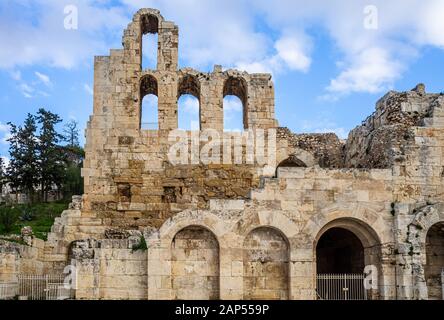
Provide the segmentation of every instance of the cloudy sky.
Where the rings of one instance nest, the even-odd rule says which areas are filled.
[[[120,48],[122,32],[131,19],[133,13],[142,7],[158,8],[167,20],[175,21],[180,29],[180,67],[192,67],[211,72],[215,63],[227,68],[234,67],[252,72],[269,72],[273,74],[276,93],[276,113],[281,126],[286,126],[296,132],[335,132],[342,138],[374,110],[374,103],[388,90],[402,91],[410,89],[420,82],[424,82],[429,92],[444,92],[444,0],[329,0],[300,1],[296,0],[99,0],[1,0],[0,8],[0,156],[7,156],[7,122],[21,123],[28,112],[32,113],[42,106],[59,114],[65,119],[77,119],[83,129],[92,110],[93,55],[107,55],[110,48]],[[180,99],[180,120],[184,127],[191,127],[190,120],[197,116],[197,104],[187,96]],[[236,99],[226,100],[227,127],[237,128],[240,108]],[[67,6],[78,8],[78,29],[66,29],[64,23],[70,10],[66,11]],[[147,67],[153,56],[153,39],[146,39],[144,54]]]

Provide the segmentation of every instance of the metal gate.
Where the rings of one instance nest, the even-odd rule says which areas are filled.
[[[72,295],[72,290],[64,288],[64,283],[65,275],[29,275],[19,274],[18,277],[18,295],[27,299],[32,300],[58,300],[69,299]]]
[[[13,299],[17,296],[18,290],[18,283],[14,282],[8,282],[6,283],[0,283],[0,300],[4,300]]]
[[[368,296],[364,284],[365,274],[318,274],[316,278],[316,289],[317,299],[324,300],[367,300]]]
[[[442,300],[444,300],[444,269],[442,269],[441,274],[441,278],[442,294]]]

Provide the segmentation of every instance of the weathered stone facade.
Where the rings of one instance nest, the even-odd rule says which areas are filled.
[[[349,254],[353,271],[372,264],[377,270],[377,288],[372,291],[372,298],[389,299],[417,299],[440,298],[438,273],[444,266],[443,232],[444,222],[444,95],[428,94],[421,85],[409,92],[390,92],[377,103],[376,112],[350,133],[345,142],[333,134],[293,134],[286,128],[280,128],[275,118],[273,83],[269,74],[249,74],[216,66],[210,74],[187,68],[178,70],[178,27],[164,19],[157,10],[143,9],[136,13],[123,35],[123,49],[111,51],[109,56],[95,58],[94,109],[86,130],[86,158],[84,164],[85,194],[57,219],[46,242],[30,247],[1,245],[0,279],[13,279],[18,272],[36,272],[60,272],[69,262],[77,267],[76,299],[316,299],[317,263],[328,264],[330,260],[316,255],[328,251],[329,242],[322,237],[328,230],[337,230],[329,235],[352,233],[361,251]],[[264,153],[277,164],[270,170],[265,163],[254,162],[239,164],[193,162],[190,150],[190,164],[173,165],[167,155],[176,141],[168,138],[171,130],[177,129],[178,98],[184,94],[192,94],[198,98],[200,105],[200,130],[211,129],[223,134],[223,98],[227,95],[237,95],[243,103],[244,128],[256,132],[275,128],[276,146],[266,145]],[[141,37],[147,33],[157,33],[159,37],[157,70],[141,70]],[[141,111],[143,96],[154,93],[158,98],[159,130],[141,130]],[[133,250],[134,246],[146,242],[147,250]],[[241,150],[245,156],[249,141],[243,141]],[[204,148],[205,141],[199,141],[197,148]],[[345,238],[336,241],[345,245],[349,241]],[[193,139],[192,132],[185,132],[189,140]],[[322,242],[323,250],[317,250],[317,245]]]

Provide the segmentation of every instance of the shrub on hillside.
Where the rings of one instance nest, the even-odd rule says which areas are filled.
[[[2,227],[3,231],[7,233],[12,231],[13,228],[18,218],[18,214],[16,208],[12,207],[2,206],[0,206],[0,226]]]

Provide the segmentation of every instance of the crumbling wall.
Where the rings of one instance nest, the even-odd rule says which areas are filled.
[[[178,28],[171,22],[165,21],[157,10],[141,9],[124,32],[123,49],[111,51],[109,56],[96,57],[94,79],[94,111],[87,126],[84,168],[85,194],[57,219],[45,244],[37,242],[30,248],[6,249],[0,243],[0,278],[11,279],[16,272],[57,273],[69,260],[78,272],[76,297],[80,299],[156,299],[191,298],[250,299],[315,299],[316,243],[321,234],[333,226],[351,231],[363,242],[365,263],[378,268],[378,295],[384,298],[410,298],[426,296],[423,262],[426,230],[433,224],[444,221],[442,206],[444,191],[444,95],[426,94],[423,85],[404,93],[390,92],[378,102],[376,112],[350,134],[345,143],[334,134],[293,134],[286,128],[279,128],[274,113],[274,87],[269,74],[254,74],[215,67],[213,72],[204,73],[188,68],[177,70]],[[177,128],[177,102],[182,94],[193,94],[200,102],[200,129],[223,130],[223,98],[227,95],[237,95],[242,102],[244,129],[263,130],[277,128],[276,164],[284,164],[271,174],[266,173],[262,163],[238,164],[172,164],[168,156],[175,139],[168,138],[170,131]],[[141,37],[147,33],[159,33],[158,62],[156,70],[141,70]],[[142,99],[147,94],[158,95],[159,130],[144,130],[141,126]],[[422,212],[416,222],[418,205],[437,208]],[[141,247],[143,230],[148,248]],[[242,154],[245,155],[246,143],[242,143]],[[420,223],[425,216],[429,223]]]
[[[287,140],[289,146],[304,150],[312,154],[315,158],[320,166],[326,168],[338,168],[343,167],[343,151],[344,143],[338,138],[336,134],[332,133],[297,134],[293,133],[287,128],[280,127],[277,134],[278,139]]]
[[[42,274],[48,270],[53,270],[53,265],[45,260],[43,254],[43,241],[39,239],[34,239],[32,246],[17,243],[4,240],[0,240],[0,282],[18,282],[17,274]]]
[[[376,111],[363,122],[362,125],[352,130],[349,135],[344,149],[345,167],[368,168],[389,168],[397,161],[401,159],[404,152],[407,147],[414,143],[415,135],[411,128],[418,126],[425,126],[430,124],[433,118],[438,116],[434,110],[441,95],[435,94],[427,94],[423,85],[419,85],[411,91],[399,93],[392,91],[388,93],[376,103]]]
[[[190,68],[178,69],[178,27],[163,19],[158,10],[142,9],[137,12],[124,32],[122,49],[111,51],[109,56],[96,57],[94,77],[94,112],[88,123],[86,133],[85,159],[83,169],[85,197],[82,215],[101,219],[102,224],[130,228],[145,226],[159,227],[164,221],[176,213],[189,208],[207,208],[209,198],[246,198],[250,189],[258,185],[263,164],[238,165],[230,164],[209,166],[205,165],[172,166],[168,158],[168,153],[173,142],[169,140],[170,130],[178,129],[178,100],[182,94],[193,94],[199,101],[200,129],[213,129],[222,134],[223,130],[223,100],[226,95],[236,95],[243,104],[244,129],[268,129],[277,127],[274,109],[274,86],[269,74],[251,74],[235,70],[224,70],[217,65],[212,72],[200,72]],[[156,70],[142,70],[142,36],[147,33],[159,33],[158,61]],[[158,130],[144,130],[141,126],[142,100],[147,93],[158,96]]]

